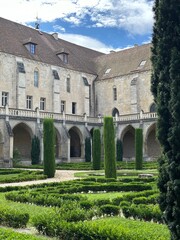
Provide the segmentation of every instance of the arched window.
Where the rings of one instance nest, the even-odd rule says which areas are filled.
[[[154,103],[152,103],[150,107],[150,112],[156,112],[156,104]]]
[[[115,117],[116,115],[119,116],[119,112],[117,108],[114,108],[112,111],[112,116]]]
[[[34,87],[38,87],[39,85],[39,73],[38,69],[35,69],[34,72]]]

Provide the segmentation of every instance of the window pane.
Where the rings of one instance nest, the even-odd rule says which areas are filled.
[[[70,78],[67,78],[67,83],[66,81],[67,87],[66,85],[67,89],[67,92],[71,93],[70,92]]]
[[[61,101],[61,113],[65,112],[65,101]]]
[[[39,73],[36,69],[34,72],[34,86],[37,87],[38,87],[39,83]]]
[[[45,110],[45,105],[46,99],[44,98],[40,98],[40,110]]]
[[[117,99],[117,90],[115,86],[113,89],[113,98],[115,102]]]
[[[25,71],[24,64],[21,62],[17,62],[18,71],[21,73],[25,73]]]
[[[2,106],[6,106],[8,103],[8,92],[2,92]]]
[[[30,44],[30,52],[33,54],[35,54],[35,44]]]
[[[59,79],[59,75],[57,71],[58,70],[52,70],[54,78],[55,79],[59,80],[60,78]]]
[[[26,103],[26,108],[28,109],[32,109],[32,96],[27,96]]]
[[[74,102],[72,102],[72,114],[76,114],[76,103]]]

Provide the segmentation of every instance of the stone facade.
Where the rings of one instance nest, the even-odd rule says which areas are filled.
[[[41,162],[43,159],[43,130],[42,123],[44,118],[48,117],[53,118],[56,132],[56,157],[57,161],[84,161],[84,145],[86,137],[91,137],[91,132],[94,127],[103,127],[103,116],[112,115],[116,126],[116,138],[120,138],[123,142],[124,154],[124,159],[133,159],[135,155],[134,143],[135,135],[135,128],[142,127],[144,136],[144,158],[149,159],[157,157],[160,153],[160,148],[155,136],[156,128],[156,114],[152,112],[153,97],[150,91],[150,79],[151,75],[150,54],[150,45],[145,45],[114,53],[108,54],[104,54],[66,42],[51,35],[14,23],[4,19],[0,18],[0,26],[2,30],[0,38],[0,160],[6,162],[12,159],[13,151],[17,148],[22,157],[22,160],[30,162],[31,141],[34,135],[39,136],[41,147]],[[30,52],[31,44],[36,48],[36,52]],[[8,28],[13,29],[7,34]],[[67,62],[63,62],[64,56]]]

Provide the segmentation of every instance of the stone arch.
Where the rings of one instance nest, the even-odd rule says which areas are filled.
[[[24,160],[30,160],[31,158],[31,142],[33,135],[33,133],[31,129],[27,124],[23,123],[20,123],[15,126],[14,126],[13,130],[14,142],[13,150],[17,149],[19,151],[22,158],[22,162]]]
[[[117,108],[113,108],[112,112],[112,116],[115,117],[116,115],[119,116],[119,110]]]
[[[57,128],[55,128],[55,155],[56,159],[60,159],[62,155],[61,142],[61,136]]]
[[[71,158],[76,157],[81,157],[82,151],[82,135],[80,131],[77,127],[73,127],[69,129],[70,141],[70,156]]]
[[[122,131],[121,138],[123,146],[123,158],[130,159],[135,158],[135,130],[133,126],[129,125]]]
[[[4,157],[4,145],[3,136],[0,130],[0,159],[3,159]]]
[[[156,104],[154,103],[153,102],[150,106],[149,111],[152,112],[156,112]]]
[[[145,143],[146,147],[146,153],[149,158],[157,158],[159,155],[160,157],[161,149],[160,145],[156,137],[156,123],[153,123],[148,129],[147,131],[145,140],[146,144]]]

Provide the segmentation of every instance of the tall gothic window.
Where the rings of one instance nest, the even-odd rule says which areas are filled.
[[[38,87],[39,85],[39,71],[36,69],[34,72],[34,87]]]
[[[116,101],[117,99],[117,89],[115,85],[113,88],[113,100]]]

